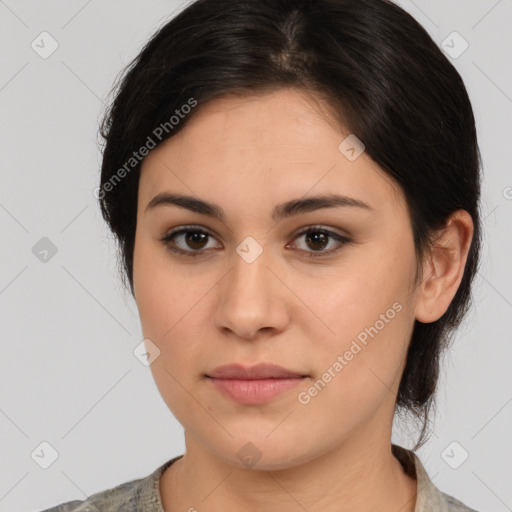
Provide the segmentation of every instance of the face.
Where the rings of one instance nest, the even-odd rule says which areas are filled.
[[[246,455],[259,458],[258,467],[270,469],[285,468],[334,452],[350,439],[380,436],[390,431],[395,399],[414,322],[415,295],[411,291],[417,266],[409,214],[400,188],[363,152],[359,157],[342,143],[349,133],[336,126],[319,100],[296,90],[286,89],[264,95],[216,99],[198,108],[185,128],[150,152],[141,166],[133,272],[135,294],[148,351],[159,354],[150,366],[162,398],[185,429],[186,437],[196,448],[242,468]],[[232,396],[211,375],[218,366],[235,363],[250,367],[262,362],[278,365],[303,377],[278,380],[280,392],[265,394],[272,382],[261,380],[252,387],[243,382],[231,386]],[[196,201],[157,201],[147,206],[158,195],[190,196]],[[351,199],[326,203],[305,200],[336,195]],[[216,206],[209,210],[202,201]]]

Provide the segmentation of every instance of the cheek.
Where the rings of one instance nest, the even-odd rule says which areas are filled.
[[[205,304],[203,300],[210,287],[208,279],[197,278],[192,281],[188,271],[181,265],[173,264],[164,251],[140,244],[134,255],[134,279],[136,291],[136,299],[143,335],[157,345],[161,354],[152,367],[158,362],[157,367],[163,365],[171,372],[178,372],[189,365],[190,354],[200,349],[201,332],[204,328],[204,322],[197,321]],[[160,377],[166,380],[170,377],[163,369]]]
[[[145,337],[160,339],[171,329],[186,312],[187,304],[191,303],[192,299],[188,299],[187,295],[190,291],[186,283],[186,276],[178,272],[178,268],[172,265],[165,251],[157,247],[153,241],[146,240],[142,237],[136,241],[134,252],[134,284],[136,301],[143,330]]]
[[[354,336],[373,325],[384,315],[392,319],[391,323],[396,324],[395,315],[397,308],[402,310],[400,317],[406,316],[405,309],[415,270],[415,255],[412,240],[407,231],[404,230],[395,236],[392,244],[383,238],[369,244],[367,248],[362,247],[355,257],[345,265],[339,275],[330,280],[325,287],[323,303],[333,324],[344,327],[340,334]],[[389,332],[388,325],[386,321],[386,330]]]
[[[313,283],[310,278],[297,278],[294,284],[294,290],[299,297],[305,297],[304,301],[316,315],[315,321],[310,324],[319,336],[334,343],[339,347],[376,323],[382,328],[382,315],[388,332],[390,323],[397,324],[396,318],[406,314],[398,315],[398,308],[404,312],[410,276],[389,272],[389,268],[381,261],[370,267],[362,261],[343,267],[340,271],[317,279]],[[306,317],[311,320],[310,314]]]
[[[394,267],[393,257],[367,260],[361,258],[339,275],[325,281],[323,286],[316,289],[315,308],[327,329],[322,327],[322,336],[311,334],[317,353],[317,371],[336,373],[332,387],[338,399],[352,403],[354,397],[373,400],[374,394],[380,391],[387,393],[387,389],[399,385],[396,381],[404,361],[413,323],[413,317],[407,303],[409,287],[413,274],[413,258],[408,262],[405,256],[399,272],[390,270]],[[373,266],[369,265],[370,260],[374,262]]]
[[[302,396],[302,403],[310,398],[309,411],[324,417],[329,431],[336,435],[336,429],[347,431],[368,419],[386,403],[392,402],[398,388],[406,354],[407,342],[410,336],[406,310],[398,301],[388,308],[373,307],[370,313],[366,310],[362,312],[356,310],[358,317],[341,315],[335,327],[338,336],[317,343],[317,349],[312,357],[317,372],[311,385]]]
[[[148,257],[145,269],[138,274],[137,304],[144,338],[148,338],[158,347],[160,354],[153,362],[150,367],[155,383],[163,400],[181,424],[187,426],[203,418],[200,408],[191,407],[191,398],[187,390],[191,388],[192,380],[201,369],[198,365],[198,356],[201,352],[200,342],[204,337],[201,333],[204,328],[204,323],[198,322],[197,317],[202,305],[199,298],[206,293],[198,287],[190,285],[190,280],[180,274],[169,265],[163,270],[157,266],[152,266]]]
[[[345,304],[347,307],[332,308],[327,321],[336,334],[332,336],[323,337],[323,342],[316,345],[319,350],[319,370],[331,368],[336,363],[334,370],[356,386],[368,384],[367,380],[380,377],[390,387],[404,360],[410,334],[410,321],[406,307],[401,300],[393,296],[375,299],[374,302],[368,301],[361,304],[341,301],[337,304]]]

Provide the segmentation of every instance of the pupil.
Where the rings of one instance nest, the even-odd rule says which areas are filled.
[[[318,244],[322,247],[313,247],[313,249],[321,249],[325,247],[327,238],[325,234],[323,233],[318,232],[314,232],[312,233],[308,233],[307,238],[308,243],[311,241],[313,245]]]
[[[208,235],[206,233],[194,232],[188,232],[186,236],[186,241],[189,246],[195,249],[199,249],[203,247],[204,245],[205,244],[201,244],[201,240],[203,243],[206,239]]]

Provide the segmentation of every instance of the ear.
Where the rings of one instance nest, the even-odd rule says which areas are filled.
[[[472,219],[468,212],[464,210],[458,210],[451,215],[444,228],[439,232],[434,242],[434,246],[423,263],[423,280],[419,287],[415,311],[415,318],[422,323],[430,323],[439,319],[447,310],[457,291],[463,276],[469,250],[473,236],[474,227]]]

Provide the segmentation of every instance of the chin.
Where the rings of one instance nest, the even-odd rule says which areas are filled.
[[[277,435],[267,436],[267,430],[263,433],[258,436],[252,436],[246,435],[242,438],[231,439],[225,444],[216,444],[209,449],[213,454],[227,463],[238,468],[264,471],[277,470],[285,470],[307,462],[315,458],[320,452],[316,453],[315,447],[309,447],[305,445],[302,439],[294,439],[288,436],[286,439]],[[302,448],[299,452],[296,447]]]

